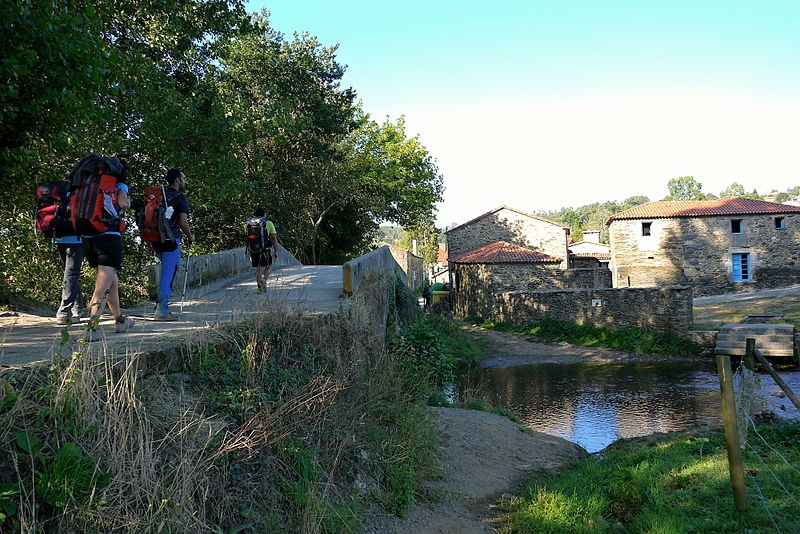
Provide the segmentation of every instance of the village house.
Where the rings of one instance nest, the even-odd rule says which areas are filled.
[[[687,285],[692,287],[696,296],[800,284],[800,207],[746,198],[734,197],[702,201],[667,201],[647,203],[613,215],[607,222],[611,252],[611,270],[613,287],[657,287]]]
[[[480,315],[489,312],[497,294],[510,291],[527,291],[580,288],[611,287],[610,272],[598,259],[602,250],[577,259],[580,268],[572,268],[568,246],[569,227],[506,206],[502,206],[448,231],[448,263],[451,285],[451,301],[454,311],[460,315]]]
[[[569,228],[546,219],[505,206],[495,209],[447,231],[448,263],[454,258],[487,244],[503,241],[553,257],[560,259],[562,268],[567,268]]]

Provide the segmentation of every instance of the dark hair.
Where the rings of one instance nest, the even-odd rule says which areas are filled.
[[[255,212],[255,216],[258,217],[263,217],[267,214],[266,213],[264,208],[258,208]]]
[[[172,184],[185,173],[179,168],[170,168],[166,174],[166,180],[167,184]]]

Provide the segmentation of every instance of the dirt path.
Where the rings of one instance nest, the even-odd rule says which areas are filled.
[[[491,413],[453,408],[430,408],[444,434],[439,449],[443,478],[430,484],[433,494],[443,495],[441,502],[415,505],[405,517],[381,516],[374,518],[367,531],[372,534],[399,534],[408,533],[431,534],[484,534],[493,532],[493,505],[502,494],[516,492],[524,482],[541,475],[559,471],[588,454],[582,448],[564,439],[528,430],[506,418]],[[590,361],[627,361],[644,357],[603,348],[532,342],[519,334],[490,331],[465,324],[464,329],[486,341],[491,357],[483,364],[491,366],[521,365],[527,363],[540,363]]]

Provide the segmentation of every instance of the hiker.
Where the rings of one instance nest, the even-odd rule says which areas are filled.
[[[180,168],[172,168],[167,171],[165,180],[167,184],[165,192],[166,216],[174,238],[174,242],[164,243],[157,241],[147,242],[161,263],[157,303],[154,321],[174,321],[179,318],[169,310],[169,301],[180,261],[181,251],[181,232],[190,244],[195,242],[195,236],[192,232],[188,220],[189,204],[186,196],[183,192],[186,182],[186,176]]]
[[[71,219],[84,244],[85,259],[96,272],[96,281],[89,309],[89,323],[86,339],[91,342],[100,340],[99,320],[107,305],[115,321],[115,333],[128,332],[134,324],[134,319],[121,314],[118,271],[122,266],[122,242],[121,233],[123,229],[122,210],[130,207],[127,183],[127,165],[123,160],[92,155],[83,159],[70,174],[72,192],[70,205]],[[92,227],[91,219],[86,218],[86,205],[89,209],[106,210],[106,215]],[[98,198],[97,208],[93,208],[94,200],[85,201],[90,192]],[[109,210],[117,212],[112,215]]]
[[[45,183],[37,187],[37,198],[34,214],[36,233],[50,239],[57,249],[63,276],[61,301],[56,313],[57,324],[68,325],[80,322],[84,303],[80,285],[80,272],[84,255],[82,239],[77,234],[70,218],[69,208],[70,182],[65,178],[64,180]]]
[[[266,291],[266,283],[273,261],[273,257],[277,258],[278,253],[277,248],[279,244],[274,224],[266,218],[265,208],[258,208],[255,212],[253,217],[248,219],[247,248],[251,258],[251,264],[255,269],[255,278],[257,285],[257,293],[262,293]]]

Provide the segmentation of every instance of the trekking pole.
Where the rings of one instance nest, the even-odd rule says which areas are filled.
[[[191,242],[187,247],[187,254],[185,270],[185,275],[182,294],[179,313],[179,320],[183,319],[182,318],[182,314],[185,297],[186,293],[188,278],[190,261],[191,251]]]

